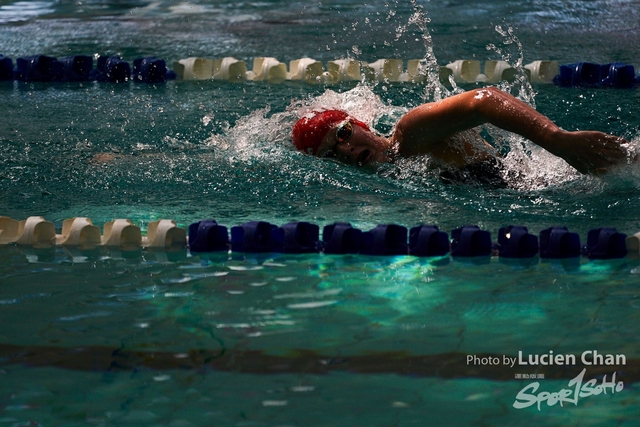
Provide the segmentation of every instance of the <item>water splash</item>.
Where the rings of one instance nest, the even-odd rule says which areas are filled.
[[[505,168],[505,178],[513,189],[524,191],[541,190],[546,188],[562,186],[572,181],[590,182],[594,179],[580,174],[563,160],[519,136],[496,130],[506,135],[510,150],[503,160]]]
[[[346,111],[374,128],[379,122],[394,118],[393,123],[410,109],[403,106],[393,106],[376,94],[379,82],[367,82],[363,80],[355,88],[343,92],[327,89],[324,93],[301,100],[293,100],[284,112],[272,114],[268,108],[257,110],[241,119],[220,138],[212,138],[210,142],[224,148],[223,152],[233,161],[250,162],[256,160],[270,164],[277,164],[306,183],[317,183],[355,190],[365,188],[370,189],[363,174],[358,174],[358,184],[345,184],[344,178],[330,179],[340,168],[331,163],[307,158],[294,150],[290,140],[290,129],[298,118],[318,109],[338,108]],[[558,187],[570,183],[579,182],[578,186],[594,186],[592,179],[581,175],[563,161],[522,138],[487,124],[482,130],[505,156],[504,160],[505,168],[504,176],[514,189],[524,191]],[[426,10],[415,0],[410,0],[411,12],[407,20],[396,26],[393,38],[395,45],[414,37],[422,44],[424,55],[422,59],[422,71],[426,77],[422,98],[423,102],[439,100],[463,91],[452,80],[450,90],[440,82],[440,67],[434,52],[432,38],[428,27],[431,21]],[[502,44],[487,44],[486,49],[494,52],[518,72],[514,81],[501,81],[497,86],[535,108],[535,92],[529,81],[524,64],[523,46],[512,25],[504,24],[494,28],[502,39]],[[438,177],[426,155],[418,158],[402,159],[393,165],[385,165],[378,170],[378,177],[400,181],[403,189],[413,192],[416,187],[429,188],[438,187]],[[387,23],[397,18],[393,4],[386,4],[388,11],[386,18]],[[355,46],[348,55],[362,55],[362,46]],[[373,23],[367,18],[364,25],[368,25],[367,29],[373,29]],[[388,136],[392,134],[394,124],[388,128]],[[354,171],[350,168],[346,175],[352,175]],[[345,178],[346,173],[339,172],[339,176]],[[289,167],[293,162],[299,166]],[[357,21],[352,27],[357,28]]]
[[[512,82],[508,82],[504,80],[498,83],[497,87],[504,91],[512,94],[535,108],[535,93],[524,68],[524,53],[523,46],[516,34],[513,26],[511,24],[504,27],[500,25],[496,25],[495,30],[503,39],[502,43],[503,48],[491,43],[486,46],[486,50],[496,52],[506,62],[517,71],[516,79]]]
[[[423,98],[423,102],[430,101],[438,101],[459,91],[454,81],[450,82],[453,88],[452,92],[444,86],[440,81],[440,69],[433,48],[433,41],[428,28],[428,25],[431,21],[423,7],[417,3],[417,0],[411,0],[413,11],[406,24],[398,26],[396,30],[395,42],[400,41],[408,31],[411,26],[417,27],[420,39],[424,48],[424,55],[421,62],[421,72],[426,77],[426,81]]]
[[[587,178],[582,176],[572,168],[563,160],[553,155],[521,137],[502,130],[494,126],[486,125],[485,130],[491,137],[498,148],[503,151],[508,151],[504,159],[505,171],[505,179],[509,182],[511,187],[520,190],[538,190],[559,185],[574,181],[591,181]],[[494,29],[502,38],[501,45],[490,43],[486,46],[486,50],[495,52],[517,72],[514,81],[502,80],[495,85],[503,91],[511,94],[535,109],[536,105],[535,99],[536,93],[531,84],[524,66],[524,48],[516,33],[514,26],[506,23],[502,25],[495,25]]]

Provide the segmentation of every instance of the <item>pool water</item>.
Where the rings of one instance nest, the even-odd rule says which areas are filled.
[[[632,256],[619,260],[522,261],[311,254],[305,255],[93,250],[41,249],[0,245],[0,425],[86,425],[387,426],[404,425],[633,426],[638,418],[640,260]],[[144,229],[150,221],[169,217],[182,226],[210,217],[229,227],[255,219],[280,224],[296,220],[324,225],[344,220],[365,231],[381,223],[436,224],[444,231],[474,223],[496,235],[500,226],[526,225],[533,234],[553,225],[565,225],[585,242],[588,230],[608,225],[630,235],[640,231],[637,169],[629,167],[602,178],[585,177],[518,137],[487,127],[481,132],[505,154],[511,178],[509,189],[444,184],[417,158],[371,172],[309,157],[293,151],[289,135],[301,107],[334,104],[358,113],[383,134],[406,109],[431,99],[434,86],[445,93],[472,88],[398,83],[347,83],[327,85],[173,81],[162,84],[52,83],[0,82],[3,117],[0,123],[0,215],[21,219],[40,214],[60,228],[65,218],[87,215],[97,226],[116,218],[129,218]],[[151,54],[171,62],[194,55],[208,58],[274,56],[284,62],[307,56],[323,61],[347,57],[370,61],[385,57],[416,59],[428,54],[419,26],[407,24],[416,10],[410,2],[346,2],[101,1],[0,3],[0,54],[15,58],[30,55],[118,54],[128,61]],[[634,2],[589,1],[517,3],[506,1],[418,2],[427,14],[433,52],[440,66],[457,59],[501,59],[493,44],[509,59],[638,63],[637,11]],[[500,84],[567,129],[596,129],[623,136],[635,146],[640,133],[638,90]],[[538,393],[569,389],[584,365],[504,365],[505,357],[593,353],[625,356],[626,363],[586,365],[586,379],[623,381],[624,389],[580,398],[578,402],[513,408],[516,397],[529,383],[540,382]],[[511,27],[518,39],[502,37],[494,26]]]

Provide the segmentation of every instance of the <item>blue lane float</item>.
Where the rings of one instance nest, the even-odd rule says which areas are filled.
[[[362,233],[360,241],[360,253],[364,255],[404,255],[408,254],[407,239],[407,228],[396,224],[380,224],[370,231]]]
[[[323,242],[322,248],[324,253],[329,254],[355,254],[359,252],[360,248],[360,243],[362,231],[353,227],[350,223],[344,222],[338,222],[324,227],[322,236]]]
[[[148,83],[160,83],[175,78],[175,73],[167,69],[165,61],[154,57],[146,57],[144,58],[138,58],[133,61],[133,71],[132,76],[134,81]]]
[[[450,249],[449,238],[446,232],[440,231],[436,225],[422,225],[420,226],[412,227],[409,236],[409,253],[414,256],[424,257],[441,256],[448,254]]]
[[[14,73],[13,62],[11,58],[0,55],[0,81],[14,80]]]
[[[451,235],[451,255],[454,257],[477,257],[490,256],[492,253],[492,245],[490,233],[488,231],[482,230],[477,225],[468,225],[452,230]]]
[[[98,56],[95,69],[93,57],[84,55],[71,56],[58,59],[54,57],[43,55],[36,55],[17,58],[14,68],[12,59],[0,55],[0,80],[15,80],[27,82],[77,82],[88,81],[111,82],[117,83],[130,81],[148,83],[161,83],[176,78],[175,73],[167,68],[164,60],[153,57],[136,58],[133,62],[133,72],[130,64],[117,56]]]
[[[618,232],[614,227],[603,227],[596,229],[590,230],[587,237],[586,253],[589,259],[610,259],[623,258],[627,255],[626,240],[626,235]]]
[[[16,67],[13,74],[16,80],[28,82],[68,82],[87,81],[91,80],[91,75],[93,68],[93,58],[89,56],[79,55],[67,57],[59,59],[43,55],[37,55],[33,56],[18,58],[16,62]]]
[[[617,62],[602,64],[587,62],[580,62],[560,66],[558,75],[554,78],[554,82],[557,86],[566,87],[578,86],[589,87],[596,87],[631,88],[638,84],[639,80],[635,74],[635,69],[633,65]]]
[[[97,63],[97,68],[92,73],[93,79],[102,82],[124,82],[130,80],[131,70],[129,63],[123,60],[118,56],[99,56]]]
[[[319,252],[321,248],[319,243],[319,226],[308,222],[291,222],[273,230],[272,234],[276,242],[278,250],[284,253],[310,253]]]
[[[194,252],[206,252],[229,251],[229,239],[227,227],[218,225],[217,221],[209,219],[190,224],[188,231],[189,249]]]
[[[538,238],[535,236],[529,233],[527,227],[521,226],[508,226],[499,229],[498,242],[498,253],[500,257],[509,258],[531,258],[537,255],[539,250]]]
[[[277,242],[273,235],[273,230],[277,229],[277,226],[263,221],[251,221],[231,228],[231,252],[238,252],[259,253],[270,252],[275,252],[278,248]]]
[[[14,73],[15,79],[19,81],[30,82],[51,82],[62,81],[64,70],[64,66],[56,58],[43,55],[35,55],[33,56],[17,58]]]
[[[602,78],[601,85],[619,88],[631,88],[640,82],[640,78],[637,78],[635,74],[635,68],[631,65],[623,63],[610,63],[601,67],[601,76]]]
[[[319,226],[306,222],[294,222],[288,223],[280,227],[263,221],[251,221],[231,228],[231,248],[232,252],[262,253],[268,252],[289,253],[316,253],[320,251],[319,240]]]
[[[570,232],[566,227],[558,226],[545,229],[540,232],[540,258],[557,259],[576,258],[581,256],[581,249],[580,238],[578,234]]]
[[[62,58],[58,61],[62,64],[63,70],[63,81],[77,82],[90,80],[93,67],[93,58],[85,55],[76,55]]]

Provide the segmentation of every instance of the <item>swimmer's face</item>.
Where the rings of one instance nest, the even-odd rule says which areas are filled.
[[[350,121],[346,120],[327,132],[318,150],[318,157],[322,157],[335,158],[345,163],[353,165],[362,166],[375,162],[384,162],[388,161],[385,151],[388,147],[388,143],[385,139],[378,136],[360,126],[352,124]]]

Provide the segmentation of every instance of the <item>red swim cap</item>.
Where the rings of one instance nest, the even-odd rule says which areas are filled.
[[[346,120],[367,130],[370,128],[364,123],[352,117],[346,112],[339,110],[326,110],[321,112],[314,112],[314,117],[302,117],[294,126],[292,132],[293,142],[297,149],[306,153],[317,155],[318,149],[327,133],[331,129],[338,124]]]

